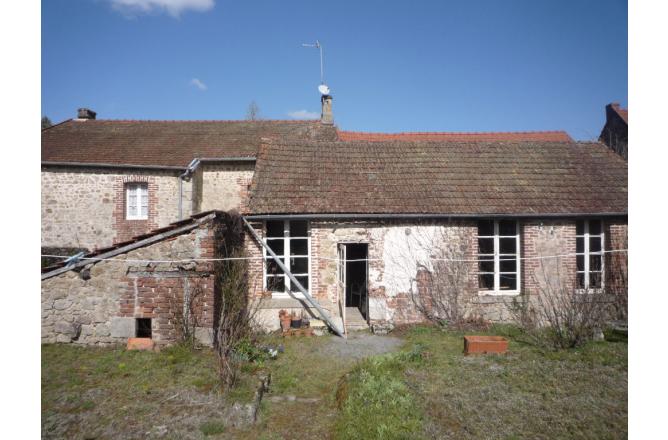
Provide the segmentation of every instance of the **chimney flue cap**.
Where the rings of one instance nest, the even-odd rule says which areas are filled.
[[[96,119],[96,112],[87,108],[79,108],[78,111],[78,118],[81,119]]]

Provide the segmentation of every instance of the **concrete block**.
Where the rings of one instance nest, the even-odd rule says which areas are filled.
[[[195,337],[198,342],[204,345],[211,346],[213,345],[213,329],[205,327],[197,327],[195,330]]]
[[[111,319],[110,328],[111,336],[117,338],[129,338],[135,336],[135,319],[130,317],[114,317]]]

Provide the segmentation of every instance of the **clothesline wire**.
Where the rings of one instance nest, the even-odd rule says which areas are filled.
[[[82,257],[76,258],[76,262],[84,260],[94,262],[106,261],[132,263],[137,264],[167,264],[180,263],[207,262],[248,260],[270,260],[273,258],[269,256],[237,257],[209,258],[198,258],[166,260],[140,259],[108,258],[92,257]],[[584,253],[568,253],[555,255],[506,258],[500,257],[497,261],[536,260],[573,257],[580,255],[584,255]],[[482,255],[477,258],[473,259],[439,258],[429,257],[425,259],[432,261],[467,262],[494,261],[495,256],[491,254],[486,255]],[[339,261],[339,258],[301,255],[302,256],[290,256],[290,258],[309,258],[316,260]],[[615,249],[611,250],[604,250],[596,252],[590,252],[589,255],[598,255],[628,252],[628,249]],[[347,259],[346,262],[364,262],[385,261],[385,258],[368,258],[364,259]],[[41,254],[42,257],[69,259],[73,256],[45,254]],[[420,261],[426,258],[419,258]]]

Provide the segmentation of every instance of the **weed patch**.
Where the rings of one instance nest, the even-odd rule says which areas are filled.
[[[340,409],[340,413],[335,426],[335,434],[337,438],[348,439],[363,439],[376,438],[391,439],[416,438],[422,422],[421,411],[404,378],[404,370],[410,366],[419,366],[423,361],[424,346],[417,344],[409,351],[370,358],[361,362],[341,380],[336,394]]]

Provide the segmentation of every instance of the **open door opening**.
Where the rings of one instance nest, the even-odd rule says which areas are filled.
[[[368,321],[368,244],[349,243],[344,245],[345,249],[345,306],[347,309],[354,308],[358,309],[365,321]]]

